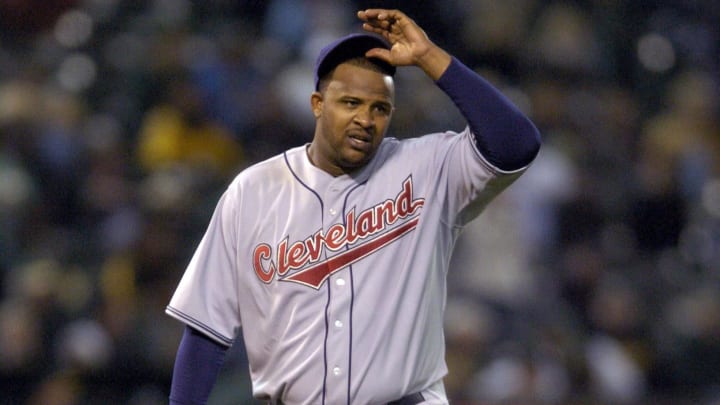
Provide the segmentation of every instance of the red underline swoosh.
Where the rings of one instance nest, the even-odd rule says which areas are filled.
[[[327,260],[283,278],[279,281],[290,281],[300,283],[318,289],[329,276],[335,272],[375,252],[398,239],[415,228],[419,220],[419,216],[404,224],[376,238],[354,247]]]

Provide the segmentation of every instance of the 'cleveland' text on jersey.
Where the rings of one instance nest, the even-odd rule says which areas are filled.
[[[275,276],[281,281],[297,282],[318,289],[331,274],[381,249],[415,229],[419,220],[419,215],[415,215],[424,204],[424,198],[413,199],[413,186],[411,177],[404,181],[402,189],[395,199],[389,199],[363,211],[356,215],[354,208],[347,213],[343,223],[335,223],[326,230],[321,229],[303,240],[291,242],[286,238],[279,242],[275,250],[267,243],[259,243],[253,250],[253,267],[258,278],[265,283],[271,283]],[[346,250],[325,260],[321,260],[324,248],[333,251]],[[406,221],[391,229],[392,225],[401,220]],[[288,275],[289,270],[303,269]]]

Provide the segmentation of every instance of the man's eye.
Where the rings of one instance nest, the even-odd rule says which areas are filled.
[[[359,103],[357,100],[345,100],[345,104],[350,107],[355,107],[360,104]]]
[[[389,114],[390,110],[389,107],[382,105],[378,105],[373,108],[379,113],[385,115]]]

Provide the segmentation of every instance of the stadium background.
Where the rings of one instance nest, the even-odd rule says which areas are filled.
[[[0,404],[166,404],[174,355],[182,327],[162,312],[208,220],[219,193],[240,168],[311,139],[312,121],[308,103],[314,55],[327,40],[358,28],[353,12],[370,6],[399,7],[424,26],[431,38],[503,89],[540,127],[545,144],[536,163],[459,240],[450,276],[447,322],[449,394],[454,404],[717,404],[720,400],[720,142],[718,94],[720,3],[712,1],[587,0],[583,1],[515,0],[374,1],[0,0]],[[399,73],[397,112],[389,132],[400,138],[464,125],[450,103],[420,72],[409,69]],[[243,348],[235,345],[212,398],[215,404],[251,403]]]

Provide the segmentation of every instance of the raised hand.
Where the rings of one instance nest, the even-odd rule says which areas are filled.
[[[363,29],[384,37],[392,46],[390,50],[376,48],[367,52],[365,56],[378,58],[396,66],[402,66],[415,65],[424,70],[433,80],[437,80],[445,70],[451,61],[450,55],[433,43],[422,29],[409,17],[399,10],[372,9],[357,12],[358,18],[363,21]]]

